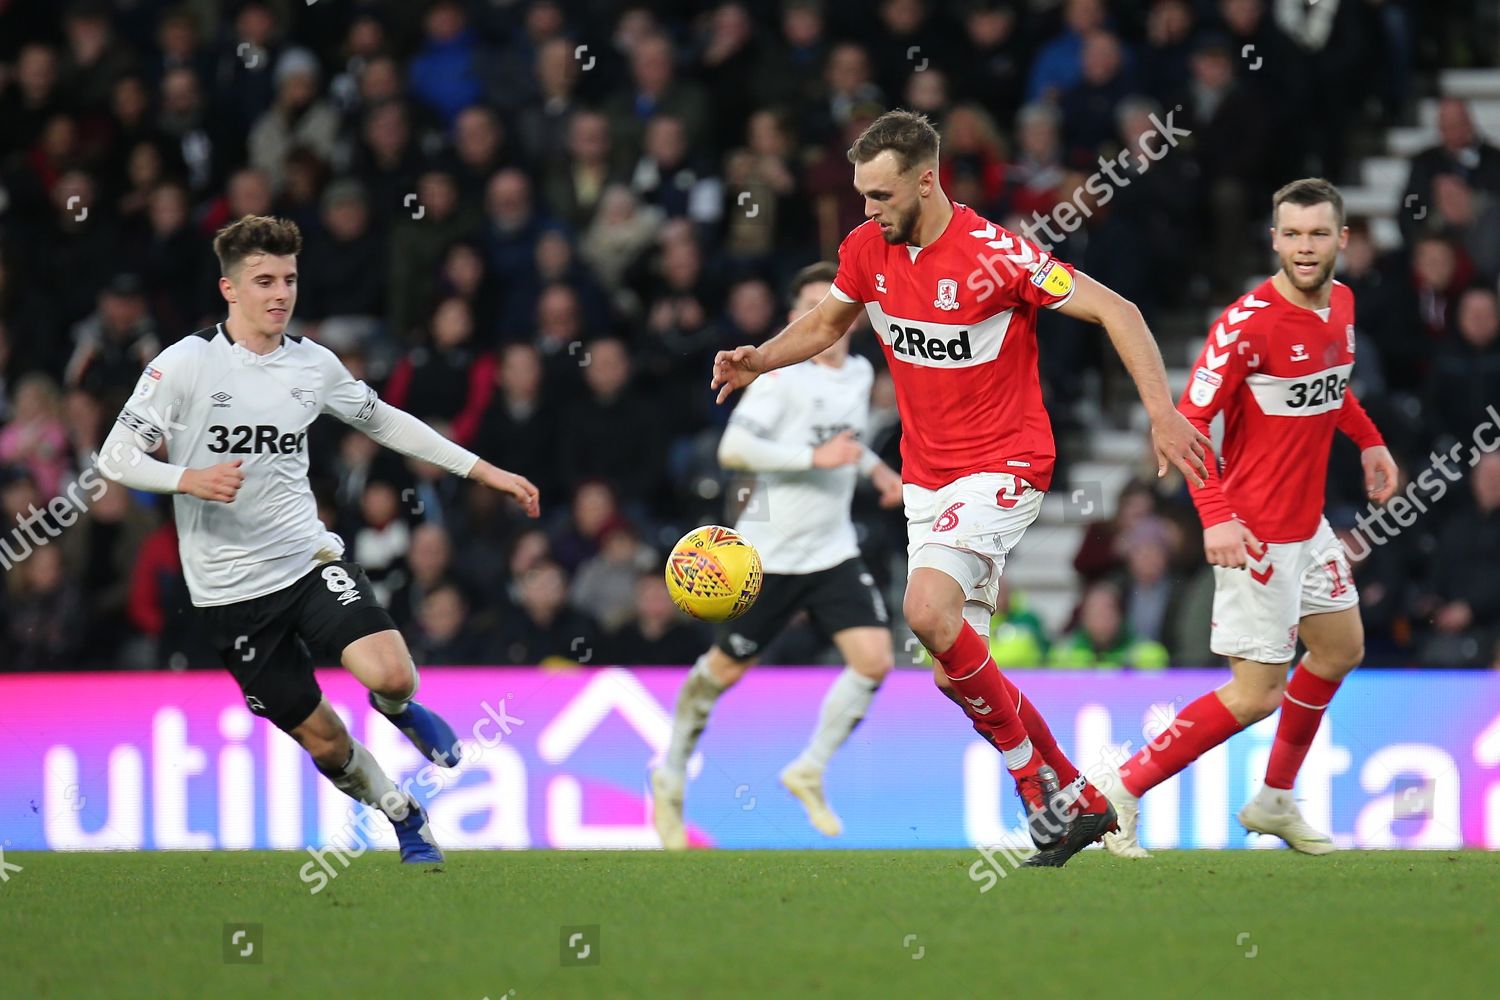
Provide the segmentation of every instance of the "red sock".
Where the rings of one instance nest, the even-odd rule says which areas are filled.
[[[1026,740],[1027,732],[1018,715],[1014,698],[1010,696],[1005,679],[990,656],[987,642],[965,621],[952,647],[935,655],[952,685],[963,700],[963,706],[977,728],[1002,751],[1014,749]]]
[[[1019,688],[1007,676],[1003,678],[1011,704],[1018,705],[1018,716],[1033,744],[1046,763],[1054,769],[1062,785],[1066,786],[1078,777],[1079,772],[1058,746],[1045,719]]]
[[[1318,729],[1325,711],[1341,682],[1321,678],[1307,670],[1304,664],[1299,663],[1286,687],[1281,707],[1281,713],[1266,772],[1265,783],[1268,787],[1290,790]]]
[[[1137,797],[1183,770],[1203,753],[1223,742],[1244,728],[1214,692],[1209,692],[1188,705],[1179,713],[1167,731],[1158,735],[1121,767],[1120,772],[1124,788]]]

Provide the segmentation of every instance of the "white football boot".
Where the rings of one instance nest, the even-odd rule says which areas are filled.
[[[664,767],[652,771],[653,813],[654,824],[664,849],[671,851],[686,850],[688,843],[683,814],[685,779],[670,773]]]
[[[1117,771],[1107,774],[1096,786],[1114,808],[1117,816],[1118,830],[1113,833],[1106,833],[1103,837],[1103,845],[1113,856],[1130,859],[1142,859],[1150,857],[1150,853],[1140,845],[1137,834],[1139,815],[1139,798],[1126,789]]]
[[[812,826],[820,832],[829,837],[839,836],[843,830],[841,821],[828,805],[823,789],[822,772],[811,767],[801,766],[794,762],[781,771],[780,780],[784,787],[802,803]]]
[[[1261,793],[1245,804],[1238,813],[1239,822],[1249,831],[1279,837],[1295,850],[1310,855],[1324,855],[1337,850],[1330,836],[1317,830],[1306,822],[1289,790],[1263,789]]]

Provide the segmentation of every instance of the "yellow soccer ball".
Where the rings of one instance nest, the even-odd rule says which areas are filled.
[[[721,622],[738,617],[752,605],[760,592],[763,575],[759,553],[740,533],[728,527],[710,525],[695,529],[682,537],[670,552],[665,569],[666,582],[674,604],[686,614],[704,621]]]

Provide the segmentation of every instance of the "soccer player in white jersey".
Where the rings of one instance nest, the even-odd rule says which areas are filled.
[[[404,455],[421,459],[515,497],[532,518],[539,516],[539,495],[530,481],[485,462],[404,412],[387,405],[322,345],[284,333],[296,303],[300,232],[294,222],[248,215],[220,230],[214,242],[228,314],[224,321],[172,344],[151,361],[102,446],[98,465],[105,476],[132,488],[173,495],[182,564],[189,592],[225,664],[241,687],[248,707],[296,739],[336,788],[385,814],[395,827],[404,863],[442,862],[420,802],[401,792],[330,707],[317,684],[308,647],[333,655],[370,691],[370,702],[428,758],[446,768],[458,764],[460,748],[449,725],[414,700],[419,678],[407,646],[360,566],[344,558],[344,542],[321,525],[308,479],[307,428],[326,412]],[[166,462],[147,455],[165,444]]]
[[[1103,788],[1118,810],[1120,830],[1104,838],[1109,852],[1128,859],[1148,856],[1136,835],[1138,798],[1247,726],[1281,709],[1263,786],[1238,814],[1246,829],[1280,837],[1296,850],[1315,855],[1334,851],[1333,839],[1304,820],[1292,796],[1293,783],[1340,681],[1363,659],[1363,632],[1357,593],[1346,554],[1322,513],[1333,432],[1342,431],[1359,445],[1368,496],[1382,505],[1397,488],[1398,471],[1382,437],[1349,387],[1355,352],[1355,305],[1352,291],[1332,277],[1339,252],[1347,244],[1343,199],[1337,188],[1322,178],[1305,178],[1286,185],[1273,196],[1272,245],[1281,262],[1280,270],[1227,308],[1213,325],[1179,406],[1204,431],[1221,411],[1225,418],[1222,472],[1211,462],[1208,482],[1191,493],[1204,526],[1204,547],[1216,580],[1210,649],[1229,658],[1231,679],[1182,708],[1167,735],[1135,754]],[[1287,679],[1300,634],[1308,652]]]
[[[901,503],[901,477],[857,439],[867,420],[874,371],[867,359],[849,353],[847,334],[807,361],[783,369],[750,387],[731,417],[717,452],[722,466],[754,474],[743,499],[748,501],[735,526],[758,549],[765,574],[759,598],[743,616],[721,626],[715,646],[698,659],[677,697],[670,744],[662,766],[653,772],[654,820],[665,849],[686,848],[683,806],[687,765],[717,699],[755,664],[757,656],[799,610],[805,610],[818,630],[835,644],[847,665],[825,696],[810,744],[781,773],[782,784],[803,803],[813,826],[827,836],[838,836],[843,826],[824,798],[823,773],[831,757],[865,715],[881,682],[894,664],[887,611],[873,577],[861,559],[849,510],[858,474],[869,475],[886,507]],[[826,296],[837,269],[821,262],[803,269],[792,281],[790,321],[808,311]]]
[[[936,681],[1004,757],[1027,809],[1031,836],[1042,850],[1027,865],[1059,866],[1115,825],[1114,811],[1059,750],[1041,715],[993,663],[986,640],[1006,556],[1039,513],[1043,493],[1050,483],[1055,452],[1038,376],[1035,323],[1039,307],[1103,325],[1141,394],[1151,420],[1160,475],[1169,462],[1200,483],[1208,439],[1174,408],[1159,351],[1138,309],[1116,293],[948,198],[938,181],[938,135],[923,115],[894,110],[873,121],[848,152],[868,220],[849,234],[840,247],[838,272],[828,296],[766,343],[717,353],[711,382],[724,398],[769,372],[814,356],[843,336],[861,307],[868,313],[892,371],[903,427],[902,472],[909,529],[909,574],[904,604],[907,623],[934,657]]]

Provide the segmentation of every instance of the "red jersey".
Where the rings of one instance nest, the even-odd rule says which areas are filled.
[[[954,215],[943,232],[926,247],[887,243],[873,219],[854,229],[841,244],[833,294],[846,302],[863,303],[883,347],[893,379],[903,426],[902,480],[934,490],[973,473],[1011,473],[1041,491],[1049,486],[1056,455],[1049,420],[1043,404],[1037,365],[1036,322],[1038,307],[1059,307],[1071,297],[1074,285],[1073,269],[1022,238],[984,220],[965,205],[953,203]]]
[[[1216,461],[1209,461],[1207,486],[1191,491],[1205,528],[1237,518],[1263,543],[1303,542],[1313,536],[1322,516],[1329,456],[1334,430],[1339,428],[1362,449],[1383,444],[1383,439],[1349,387],[1355,352],[1354,297],[1349,287],[1335,281],[1326,317],[1285,300],[1269,279],[1224,311],[1212,328],[1178,407],[1206,435],[1213,417],[1222,410],[1225,416],[1221,472]]]

